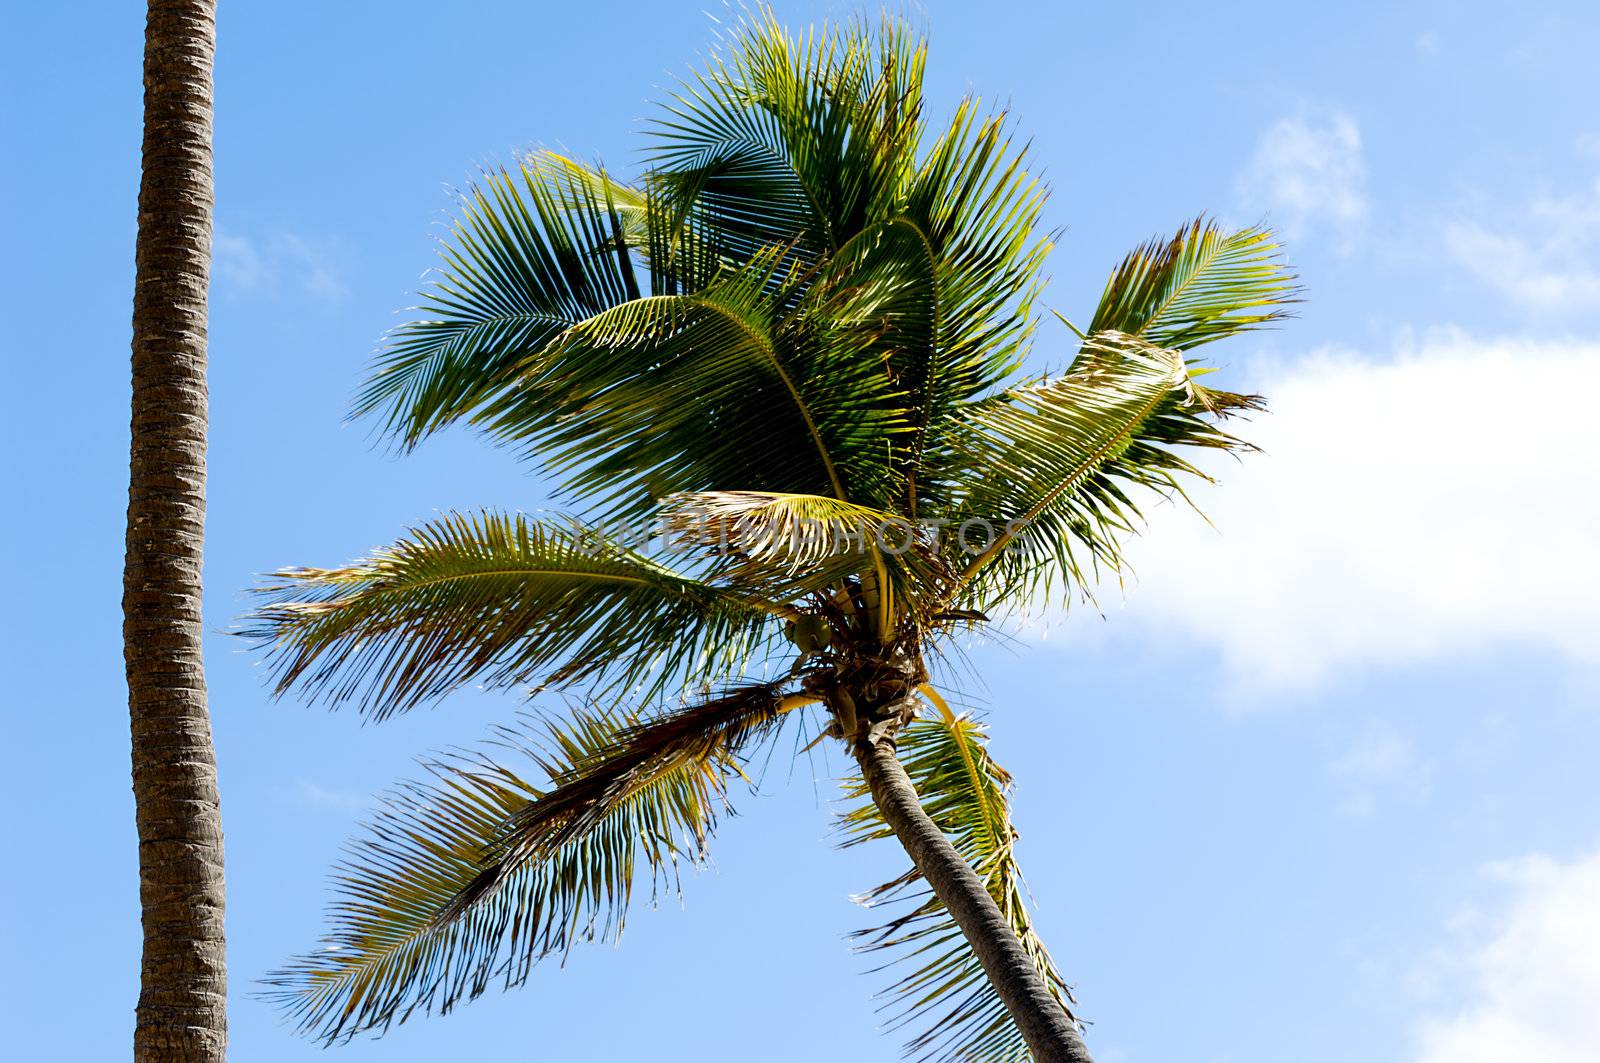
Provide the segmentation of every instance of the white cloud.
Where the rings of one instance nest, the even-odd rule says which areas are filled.
[[[1542,855],[1489,869],[1492,875],[1515,888],[1515,896],[1484,939],[1461,955],[1446,958],[1457,985],[1455,1002],[1437,1007],[1417,1023],[1414,1063],[1589,1063],[1600,1056],[1600,915],[1600,853],[1564,864]]]
[[[1388,723],[1375,722],[1358,735],[1350,746],[1329,764],[1330,774],[1345,790],[1339,809],[1349,815],[1364,816],[1376,812],[1383,796],[1395,796],[1418,798],[1423,796],[1432,788],[1433,764],[1420,754],[1413,743]]]
[[[1120,610],[1115,587],[1100,594],[1109,621],[1072,621],[1069,634],[1089,628],[1186,639],[1218,653],[1241,693],[1310,685],[1358,666],[1417,663],[1514,645],[1549,650],[1579,661],[1600,661],[1600,465],[1593,438],[1590,394],[1600,371],[1600,344],[1477,339],[1441,332],[1383,359],[1334,349],[1254,374],[1249,385],[1267,395],[1272,412],[1237,428],[1266,451],[1214,467],[1220,485],[1192,493],[1216,527],[1184,508],[1165,505],[1151,513],[1151,528],[1130,549],[1136,577]]]
[[[1445,226],[1445,245],[1460,265],[1492,288],[1526,309],[1559,312],[1600,308],[1600,201],[1600,181],[1596,181],[1586,192],[1566,197],[1545,196],[1513,211],[1502,220],[1491,224],[1480,218],[1457,219]]]
[[[1265,211],[1273,225],[1291,239],[1302,238],[1315,230],[1328,229],[1343,243],[1366,216],[1365,168],[1359,127],[1349,115],[1334,113],[1317,122],[1302,116],[1281,120],[1266,131],[1239,182],[1239,198],[1245,211]]]
[[[336,301],[348,293],[333,264],[335,256],[330,244],[293,233],[282,233],[260,240],[218,226],[213,239],[213,268],[224,292],[236,296],[276,296],[287,288],[323,301]]]

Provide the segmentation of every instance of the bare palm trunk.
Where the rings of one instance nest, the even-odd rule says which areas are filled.
[[[853,743],[854,752],[876,805],[921,874],[959,926],[1038,1063],[1093,1063],[1075,1024],[1053,996],[1009,924],[975,872],[925,811],[912,783],[899,760],[891,736],[862,737]]]
[[[145,107],[133,318],[131,460],[124,585],[124,638],[132,737],[132,776],[136,802],[144,947],[134,1046],[137,1061],[221,1061],[226,1047],[223,845],[201,650],[201,585],[207,413],[206,335],[212,199],[211,127],[215,0],[151,0],[148,7],[144,69]]]

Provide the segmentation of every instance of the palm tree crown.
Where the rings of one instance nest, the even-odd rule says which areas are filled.
[[[503,730],[489,752],[435,762],[430,781],[399,790],[341,870],[330,938],[272,978],[276,993],[305,1028],[333,1041],[524,980],[538,958],[619,929],[638,875],[671,878],[698,859],[742,764],[792,720],[810,720],[854,748],[882,739],[894,745],[927,813],[977,875],[1063,1010],[1067,986],[1032,930],[1014,857],[1005,772],[989,758],[981,725],[949,709],[934,682],[943,646],[993,615],[1088,589],[1097,571],[1117,569],[1143,500],[1197,474],[1181,448],[1240,449],[1218,420],[1257,401],[1201,385],[1193,348],[1275,320],[1296,292],[1269,233],[1198,221],[1133,251],[1115,270],[1065,372],[1023,379],[1049,239],[1038,230],[1044,195],[1004,114],[967,99],[937,128],[923,114],[924,42],[901,24],[849,25],[796,38],[757,13],[704,72],[683,83],[650,124],[646,166],[632,182],[550,151],[489,175],[467,197],[418,316],[394,332],[357,404],[409,446],[459,421],[523,452],[574,507],[566,519],[495,513],[448,516],[345,568],[281,572],[250,629],[273,653],[278,683],[382,717],[433,700],[468,682],[566,692],[569,710]],[[894,989],[917,1055],[965,1059],[1025,1059],[1028,1046],[940,899],[911,871],[875,894],[907,903],[863,944],[916,958]],[[842,822],[850,843],[891,833],[865,778]]]

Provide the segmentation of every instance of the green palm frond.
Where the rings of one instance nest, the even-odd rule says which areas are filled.
[[[651,295],[669,295],[695,291],[714,280],[720,271],[739,262],[728,248],[718,245],[722,238],[716,230],[693,224],[690,214],[673,196],[671,175],[647,171],[637,187],[622,182],[607,171],[553,151],[543,150],[525,156],[524,167],[581,185],[595,202],[603,202],[620,219],[624,240],[629,251],[641,258],[649,275]]]
[[[526,448],[577,497],[608,519],[644,517],[666,494],[710,490],[747,476],[774,489],[839,497],[880,494],[888,439],[904,429],[904,415],[875,359],[861,357],[854,345],[828,341],[829,322],[787,309],[789,282],[782,248],[769,248],[742,268],[693,293],[633,299],[571,328],[530,373],[485,407],[481,419],[493,432]]]
[[[647,131],[652,137],[651,167],[667,178],[681,210],[752,252],[771,243],[792,246],[801,259],[823,254],[847,242],[899,195],[917,157],[925,48],[902,24],[888,20],[876,34],[859,24],[844,30],[829,28],[800,37],[789,35],[770,10],[752,12],[706,69],[683,84]]]
[[[1042,281],[1042,268],[1052,242],[1036,232],[1045,197],[1044,187],[1026,168],[1026,149],[1014,146],[1004,114],[981,117],[976,99],[963,100],[947,129],[920,168],[908,198],[906,215],[917,220],[935,252],[937,319],[934,347],[925,358],[908,363],[904,381],[914,400],[919,433],[910,450],[916,491],[933,508],[949,500],[946,480],[961,476],[942,447],[944,428],[963,404],[990,390],[1022,364],[1034,325],[1033,305]]]
[[[506,382],[519,366],[576,323],[640,293],[616,197],[581,174],[534,159],[515,171],[491,172],[461,200],[461,216],[439,251],[443,262],[417,310],[422,316],[399,326],[392,333],[354,407],[357,415],[382,414],[386,427],[410,446],[432,432],[465,416]]]
[[[1243,449],[1247,445],[1216,427],[1215,418],[1235,410],[1260,408],[1258,398],[1202,388],[1180,354],[1117,332],[1090,336],[1070,373],[1014,389],[973,408],[958,442],[969,465],[971,482],[960,508],[961,519],[986,522],[991,541],[960,562],[965,565],[958,590],[975,604],[1005,589],[1021,604],[1036,590],[1049,591],[1055,578],[1063,577],[1085,594],[1091,589],[1095,567],[1121,568],[1123,539],[1134,532],[1141,513],[1130,487],[1181,494],[1180,476],[1206,476],[1172,448]]]
[[[1300,292],[1293,275],[1281,260],[1281,250],[1270,232],[1257,226],[1229,232],[1210,219],[1198,218],[1169,239],[1153,239],[1130,253],[1111,274],[1088,330],[1090,335],[1112,330],[1143,339],[1156,346],[1184,350],[1269,324],[1283,317]]]
[[[1032,324],[1032,308],[1049,242],[1034,233],[1044,198],[1042,186],[1025,170],[1025,152],[1012,144],[1003,115],[980,116],[977,100],[968,99],[908,180],[904,196],[891,215],[864,228],[829,258],[812,298],[828,300],[830,316],[843,327],[870,335],[908,410],[911,431],[896,439],[891,461],[907,489],[901,506],[935,510],[948,500],[945,478],[958,475],[939,446],[943,424],[962,404],[989,390],[1020,364]]]
[[[771,616],[787,614],[785,608],[692,579],[587,527],[531,520],[523,515],[485,513],[473,516],[454,514],[413,530],[409,538],[342,569],[287,569],[262,591],[270,601],[251,615],[245,635],[271,651],[280,693],[295,685],[334,704],[355,698],[377,719],[447,693],[474,678],[496,687],[533,683],[566,684],[581,680],[659,689],[672,680],[698,685],[735,674],[771,630]]]
[[[578,708],[567,722],[501,729],[489,750],[428,763],[431,780],[399,788],[335,874],[339,899],[330,908],[334,927],[318,948],[268,977],[269,993],[304,1031],[331,1043],[402,1021],[417,1011],[443,1013],[499,983],[509,988],[523,983],[541,958],[563,954],[579,941],[620,936],[637,879],[647,873],[653,889],[677,888],[680,865],[698,866],[732,779],[740,776],[740,756],[772,731],[786,706],[769,686],[733,691],[709,704],[648,719],[618,708]],[[498,761],[512,753],[549,782],[538,786]]]
[[[899,904],[905,910],[886,924],[854,935],[862,951],[886,953],[906,973],[885,990],[891,1028],[923,1027],[907,1044],[907,1056],[965,1063],[1022,1063],[1030,1058],[1027,1047],[958,927],[913,870],[866,894],[865,905]],[[1027,892],[1015,854],[1016,832],[1011,823],[1007,795],[1012,779],[990,756],[984,728],[973,719],[943,710],[932,719],[917,719],[900,732],[896,747],[927,812],[977,873],[1060,1004],[1071,1014],[1072,994],[1033,927]],[[841,817],[846,846],[893,836],[859,779],[846,796],[858,803]]]
[[[603,745],[591,748],[566,742],[571,768],[550,775],[559,784],[536,803],[524,807],[507,819],[493,854],[486,858],[477,878],[444,914],[451,918],[495,890],[526,861],[540,859],[542,854],[594,829],[612,807],[668,771],[716,762],[729,764],[731,756],[762,736],[787,713],[818,700],[809,694],[781,694],[780,683],[759,683],[733,687],[716,697],[642,721],[634,719],[615,729]]]

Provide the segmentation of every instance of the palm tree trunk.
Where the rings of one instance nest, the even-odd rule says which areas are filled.
[[[905,848],[918,871],[956,921],[1038,1063],[1093,1063],[1074,1022],[1053,996],[976,872],[926,813],[912,783],[899,760],[891,737],[881,735],[859,739],[852,745],[865,780],[881,814]]]
[[[206,336],[212,200],[211,130],[215,0],[151,0],[148,7],[144,67],[145,107],[133,318],[131,458],[124,582],[124,646],[129,695],[144,942],[133,1054],[136,1061],[221,1061],[226,1047],[223,848],[216,777],[201,653],[201,586],[207,414]]]

